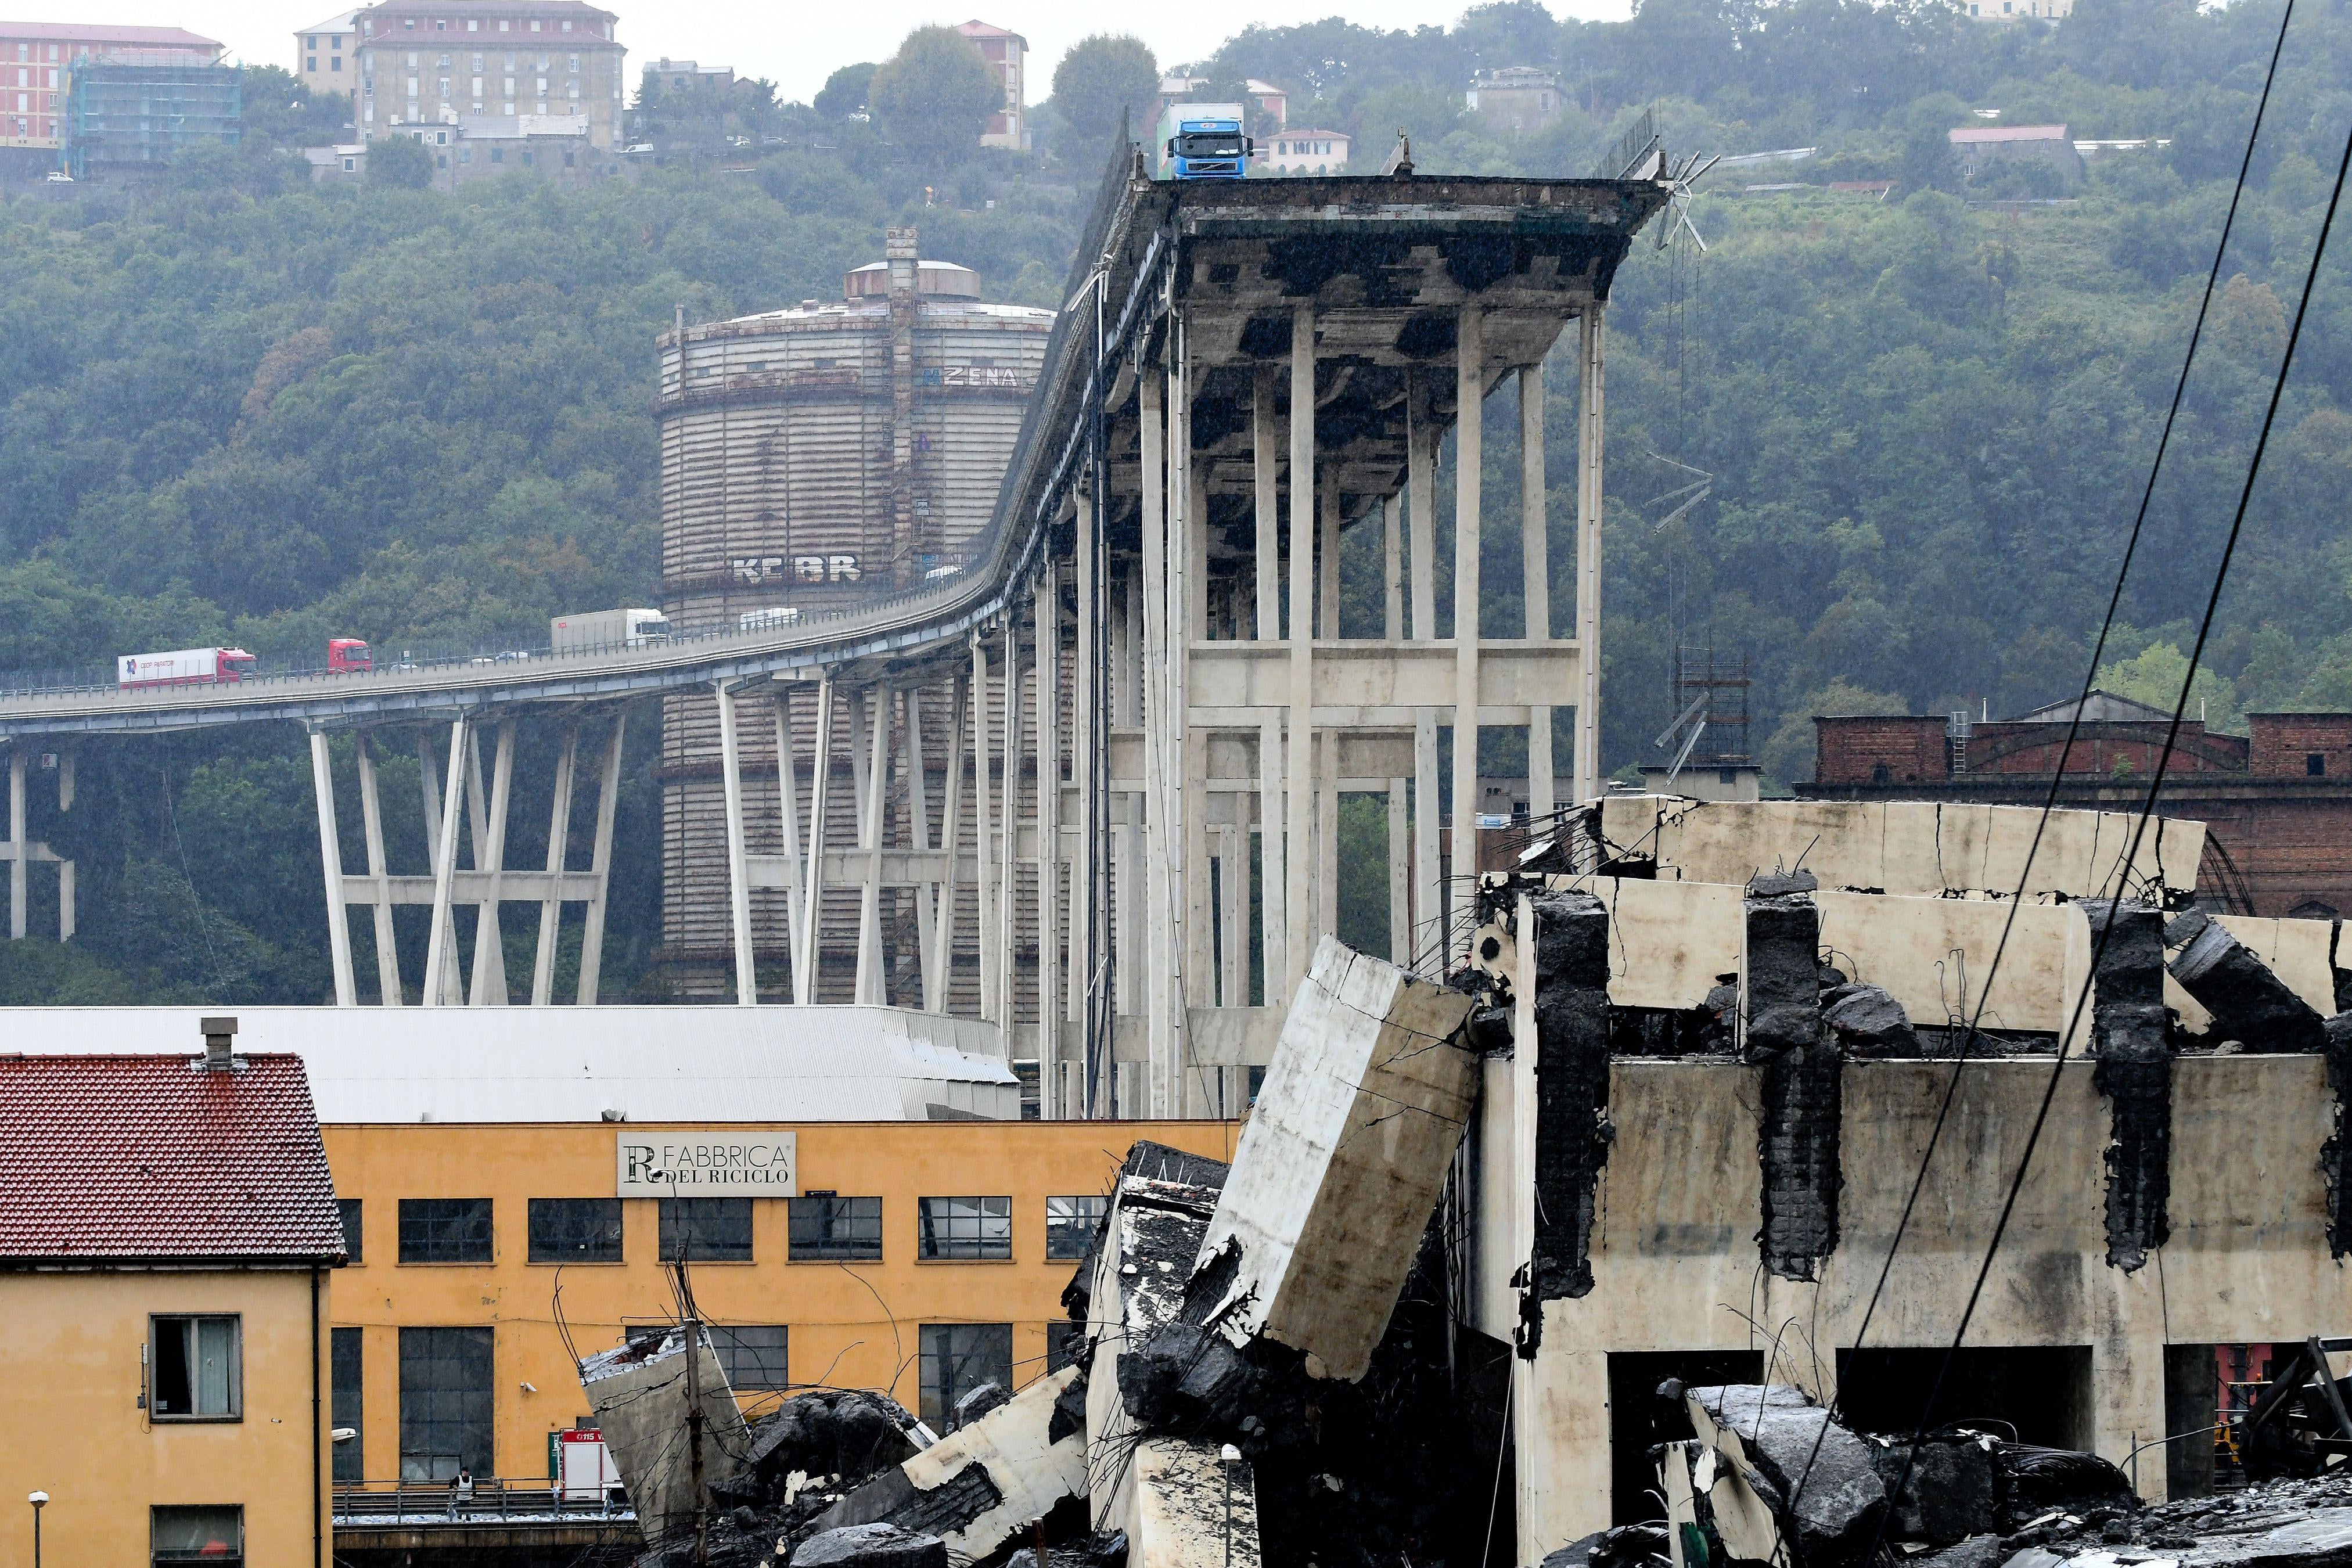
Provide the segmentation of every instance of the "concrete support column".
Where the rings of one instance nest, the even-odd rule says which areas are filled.
[[[1272,367],[1260,367],[1254,376],[1252,421],[1255,584],[1255,635],[1258,640],[1276,640],[1282,637],[1278,501],[1279,464],[1276,374]]]
[[[719,724],[730,933],[734,968],[735,1003],[740,1006],[755,1005],[758,1000],[751,911],[746,823],[742,798],[739,721],[735,689],[724,682],[714,685]]]
[[[1056,566],[1049,557],[1043,567],[1033,603],[1035,679],[1035,768],[1037,783],[1037,944],[1038,1052],[1042,1115],[1054,1117],[1060,1100],[1054,1084],[1061,1070],[1060,1046],[1065,999],[1061,993],[1061,952],[1060,886],[1063,857],[1060,837],[1062,773],[1059,729],[1060,605]]]
[[[852,759],[859,813],[858,847],[866,852],[861,880],[855,998],[859,1005],[889,1005],[881,950],[880,906],[882,839],[894,693],[888,687],[877,685],[862,694],[854,710],[853,733],[857,737]]]
[[[388,882],[388,864],[376,768],[371,734],[363,730],[356,737],[355,745],[368,871],[373,884],[373,931],[381,1005],[391,1006],[404,1005]]]
[[[1480,537],[1482,474],[1483,317],[1475,304],[1461,308],[1457,332],[1454,631],[1456,656],[1453,771],[1453,878],[1467,896],[1476,871],[1476,830],[1478,746]]]
[[[1521,493],[1525,616],[1524,637],[1537,641],[1550,640],[1550,591],[1548,549],[1548,502],[1544,431],[1544,371],[1541,363],[1520,368],[1517,374],[1522,453]],[[1551,705],[1539,702],[1529,707],[1528,746],[1530,816],[1538,822],[1549,816],[1555,807]]]
[[[1588,305],[1580,320],[1580,364],[1577,614],[1576,630],[1580,672],[1573,779],[1578,801],[1590,800],[1600,793],[1599,695],[1601,663],[1601,612],[1604,305],[1597,300]]]
[[[575,998],[577,1005],[593,1005],[598,1004],[602,952],[607,907],[614,828],[616,815],[625,728],[625,716],[616,710],[605,746],[591,859],[592,892],[584,915],[582,953]]]
[[[1264,978],[1264,1005],[1279,1006],[1286,1002],[1288,923],[1286,899],[1287,880],[1284,830],[1285,796],[1283,721],[1276,715],[1262,721],[1259,745],[1259,830],[1261,892],[1261,966]]]
[[[832,770],[835,710],[833,679],[829,673],[820,677],[816,690],[807,857],[803,900],[806,919],[794,931],[795,945],[792,959],[795,1003],[805,1006],[816,1001],[824,883],[823,860],[827,831],[828,801]]]
[[[1413,848],[1413,939],[1411,961],[1398,961],[1433,979],[1444,973],[1446,897],[1439,845],[1439,783],[1436,711],[1425,708],[1417,712],[1415,721],[1412,817]]]
[[[1013,618],[1008,615],[1003,631],[1004,642],[1002,755],[1003,763],[1003,827],[999,847],[997,939],[993,958],[998,966],[997,991],[1001,1024],[1009,1043],[1018,1012],[1013,989],[1015,968],[1013,942],[1017,908],[1017,867],[1021,816],[1020,769],[1022,726],[1020,719],[1018,633]]]
[[[468,721],[461,716],[452,721],[446,787],[437,805],[434,799],[434,767],[429,736],[419,737],[428,820],[434,823],[433,842],[428,846],[435,866],[435,888],[431,910],[422,1005],[438,1006],[457,1001],[455,935],[451,894],[465,792],[466,759],[470,737]]]
[[[1433,640],[1437,636],[1434,614],[1434,474],[1437,441],[1434,425],[1428,409],[1428,387],[1417,372],[1407,372],[1407,487],[1410,567],[1411,636],[1417,640]]]
[[[1403,574],[1401,496],[1391,495],[1382,502],[1384,609],[1382,637],[1392,642],[1403,638]]]
[[[908,843],[909,847],[924,851],[932,848],[928,785],[928,759],[922,730],[922,689],[915,686],[902,692]],[[936,881],[922,880],[912,889],[916,907],[918,981],[923,1009],[940,1012],[937,978],[931,969],[936,936]]]
[[[1098,537],[1101,521],[1090,465],[1087,479],[1076,492],[1075,562],[1076,608],[1073,676],[1072,777],[1077,787],[1077,833],[1072,887],[1069,992],[1075,1058],[1082,1072],[1075,1104],[1066,1104],[1058,1082],[1054,1102],[1062,1115],[1092,1113],[1091,1066],[1100,1043],[1097,1037],[1093,999],[1100,974],[1107,910],[1101,886],[1102,800],[1097,792],[1101,740],[1106,729],[1100,652],[1103,605],[1097,578],[1101,572]]]
[[[357,1004],[328,736],[323,730],[312,729],[309,735],[327,907],[328,929],[336,1005],[345,1008]],[[12,770],[12,801],[21,786],[21,773]],[[21,867],[22,834],[16,840]],[[12,811],[12,821],[21,822],[21,814]]]
[[[578,737],[577,722],[564,728],[553,784],[546,867],[551,885],[548,896],[542,900],[532,978],[531,1005],[543,1007],[552,1003],[553,973],[559,940],[562,903],[556,883],[565,868]]]
[[[995,986],[997,969],[994,954],[1003,940],[999,934],[994,896],[996,883],[991,808],[990,751],[988,730],[988,658],[982,637],[975,631],[971,639],[971,721],[973,755],[976,880],[976,921],[979,960],[980,1013],[984,1020],[1002,1022]]]
[[[1407,812],[1407,781],[1400,776],[1390,779],[1387,798],[1387,831],[1390,961],[1401,966],[1410,965],[1412,948],[1409,895],[1411,850]]]
[[[1310,305],[1294,311],[1291,350],[1289,531],[1291,550],[1289,634],[1290,667],[1286,873],[1290,895],[1285,901],[1289,918],[1283,987],[1279,1005],[1286,1005],[1304,977],[1315,945],[1311,825],[1313,820],[1314,791],[1312,700],[1316,468],[1315,454],[1315,316]]]
[[[60,858],[56,861],[59,878],[59,942],[71,942],[77,928],[76,863],[71,858]],[[75,791],[75,752],[65,749],[58,756],[59,813],[69,813],[72,807]]]
[[[468,802],[475,847],[475,870],[487,874],[485,894],[479,901],[469,1003],[473,1005],[506,1005],[509,1002],[500,923],[503,851],[510,800],[515,721],[509,719],[498,723],[490,787],[485,792],[481,771],[481,746],[478,730],[468,757],[472,790]]]
[[[801,1002],[801,983],[798,968],[801,931],[808,920],[801,839],[797,776],[797,747],[791,709],[791,688],[779,685],[772,692],[772,719],[779,793],[779,811],[782,865],[785,880],[787,925],[786,941],[787,962],[793,968],[793,1002]]]
[[[1319,477],[1318,526],[1318,599],[1317,636],[1328,639],[1339,638],[1339,562],[1341,519],[1341,500],[1339,472],[1335,469]]]
[[[953,958],[956,945],[959,860],[961,856],[963,784],[966,758],[966,711],[971,701],[971,683],[960,678],[955,683],[947,749],[940,844],[944,868],[935,893],[934,943],[926,960],[927,1009],[944,1014],[952,1010]]]
[[[1171,1016],[1183,1002],[1175,984],[1174,892],[1167,804],[1171,720],[1167,710],[1168,608],[1168,521],[1164,376],[1146,366],[1139,376],[1141,510],[1139,520],[1142,574],[1143,655],[1141,675],[1145,775],[1143,908],[1145,936],[1147,1037],[1146,1113],[1163,1116],[1174,1078],[1174,1042]]]
[[[10,939],[22,941],[26,935],[28,906],[28,858],[26,853],[27,831],[26,787],[27,753],[19,743],[9,750],[10,874]]]

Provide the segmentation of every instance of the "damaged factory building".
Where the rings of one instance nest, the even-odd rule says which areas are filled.
[[[2198,826],[1988,805],[1693,801],[1616,794],[1571,812],[1506,871],[1457,889],[1450,972],[1420,977],[1325,939],[1299,988],[1232,1164],[1136,1144],[1070,1288],[1052,1367],[1014,1390],[975,1390],[938,1435],[879,1395],[814,1390],[745,1428],[698,1405],[716,1364],[656,1337],[588,1363],[591,1399],[670,1439],[614,1451],[649,1536],[644,1563],[915,1568],[1005,1562],[1024,1568],[1715,1567],[1743,1561],[1815,1568],[1916,1560],[1957,1568],[2352,1563],[2352,1307],[2343,1097],[2352,1084],[2352,963],[2335,922],[2211,916],[2197,907]],[[2251,1346],[2273,1365],[2251,1392],[2217,1370]]]

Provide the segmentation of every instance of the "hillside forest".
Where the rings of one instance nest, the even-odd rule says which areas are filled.
[[[1412,30],[1251,26],[1203,61],[1156,61],[1130,41],[1074,63],[1039,113],[1036,152],[988,152],[928,114],[910,67],[848,62],[814,103],[737,106],[748,149],[566,190],[523,174],[438,193],[392,157],[363,186],[314,186],[289,145],[330,135],[315,105],[258,114],[242,146],[191,152],[154,183],[0,195],[0,670],[91,670],[129,650],[236,642],[278,668],[314,664],[330,636],[421,652],[542,643],[551,613],[659,600],[653,342],[680,307],[697,320],[832,295],[895,222],[919,225],[925,254],[977,268],[992,298],[1055,304],[1110,122],[1164,69],[1285,88],[1292,121],[1349,131],[1374,167],[1403,129],[1423,172],[1583,174],[1646,110],[1675,153],[1813,152],[1717,170],[1688,210],[1704,245],[1639,240],[1610,310],[1603,768],[1656,759],[1675,646],[1745,655],[1754,676],[1752,746],[1776,784],[1808,775],[1815,712],[2021,710],[2070,696],[2082,682],[2232,191],[2282,10],[2277,0],[2083,0],[2064,22],[1977,23],[1937,0],[1644,0],[1627,23],[1565,23],[1520,0]],[[77,940],[0,944],[0,1002],[314,1001],[330,993],[306,742],[292,727],[83,746],[72,813],[37,781],[31,830],[79,864]],[[2352,0],[2299,0],[2215,303],[2099,683],[2170,705],[2352,120]],[[2197,696],[2216,728],[2263,708],[2352,706],[2352,269],[2339,247],[2324,268]],[[604,966],[606,997],[662,1000],[654,726],[645,715],[629,744]],[[2065,123],[2074,138],[2146,142],[2093,158],[2078,188],[2012,166],[1967,178],[1946,141],[1956,125]],[[1474,72],[1514,64],[1556,70],[1572,107],[1520,140],[1495,134],[1463,107]],[[1516,516],[1517,413],[1506,391],[1486,410],[1488,505]],[[1518,623],[1517,544],[1487,531],[1488,626]],[[1372,561],[1350,541],[1343,629],[1379,614]],[[1572,472],[1554,459],[1552,562],[1571,562]],[[1555,364],[1549,443],[1573,450],[1573,385]],[[519,791],[509,863],[528,863],[544,808]],[[415,770],[386,769],[387,812],[417,821]],[[37,870],[32,931],[55,930],[54,897]],[[1442,497],[1436,570],[1444,603],[1451,550]],[[1670,497],[1696,469],[1709,479],[1697,506]],[[1559,625],[1574,601],[1565,570],[1553,584]],[[519,780],[550,773],[527,740]]]

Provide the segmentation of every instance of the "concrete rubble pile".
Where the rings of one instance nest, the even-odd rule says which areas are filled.
[[[2317,1373],[2259,1451],[2287,1458],[2231,1500],[2145,1506],[2115,1460],[2131,1452],[2139,1372],[2099,1344],[2056,1433],[2100,1451],[2040,1447],[1985,1415],[1918,1433],[1869,1429],[1759,1364],[1744,1372],[1708,1321],[1753,1290],[1791,1324],[1839,1301],[1884,1243],[1910,1144],[1873,1122],[1900,1112],[1925,1137],[1952,1058],[2003,1058],[1959,1106],[1982,1150],[2032,1114],[2027,1058],[2075,1054],[2074,1173],[2026,1219],[2050,1257],[2051,1306],[1996,1285],[2009,1335],[2094,1293],[2149,1318],[2183,1310],[2180,1264],[2165,1300],[2161,1249],[2212,1247],[2216,1184],[2183,1163],[2221,1083],[2296,1084],[2299,1208],[2263,1225],[2303,1225],[2318,1260],[2352,1254],[2352,1011],[2317,1009],[2337,952],[2330,933],[2199,914],[2157,875],[2137,900],[2096,900],[2113,838],[2095,821],[2054,828],[2068,878],[2011,907],[1985,895],[2023,830],[2002,818],[1937,815],[1922,845],[1868,817],[1739,816],[1728,827],[1683,805],[1654,805],[1649,856],[1537,847],[1516,870],[1479,878],[1465,965],[1439,984],[1323,939],[1297,992],[1230,1165],[1143,1142],[1121,1163],[1045,1376],[965,1397],[935,1434],[882,1395],[811,1390],[748,1426],[737,1416],[697,1496],[679,1463],[681,1341],[656,1336],[583,1367],[649,1540],[640,1568],[1855,1568],[1897,1561],[1948,1568],[2352,1568],[2352,1434],[2351,1387]],[[1975,1257],[1974,1212],[1997,1209],[2004,1153],[1946,1162],[1919,1210],[1943,1254]],[[1663,1368],[1621,1389],[1617,1347],[1657,1362],[1706,1354],[1666,1382],[1631,1444],[1614,1430]],[[1876,1406],[1933,1401],[1874,1373],[1844,1384]],[[1989,955],[2015,924],[2017,950],[1988,1010]],[[1888,1309],[1937,1343],[1939,1308],[1906,1300]],[[2251,1079],[2221,1057],[2304,1058]],[[1769,826],[1790,847],[1768,858],[1738,835]],[[705,1403],[725,1386],[709,1360],[693,1363]],[[2312,1338],[2314,1366],[2352,1342]],[[2331,1096],[2329,1141],[2311,1098]]]

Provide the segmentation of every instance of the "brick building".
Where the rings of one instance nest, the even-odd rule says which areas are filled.
[[[2249,715],[2245,737],[2212,732],[2202,721],[2186,721],[2173,749],[2158,807],[2163,816],[2207,823],[2209,846],[2199,884],[2238,912],[2331,920],[2352,909],[2352,713],[2260,713]],[[1967,716],[1816,716],[1816,777],[1795,786],[1801,798],[1962,801],[2039,806],[2047,799],[2075,710],[2071,700],[2002,721],[1974,721]],[[2095,691],[2087,700],[2056,800],[2063,806],[2122,811],[2136,809],[2164,752],[2169,713],[2113,694]]]
[[[584,125],[587,146],[602,152],[614,148],[624,98],[624,47],[614,38],[615,15],[576,0],[387,0],[357,13],[358,121],[363,141],[417,125],[456,125],[464,118],[535,116],[575,119]]]
[[[143,57],[184,59],[194,64],[211,65],[221,57],[222,44],[181,28],[68,23],[0,22],[0,147],[27,147],[56,151],[64,129],[68,69],[79,57],[104,57],[121,50],[136,50]]]

